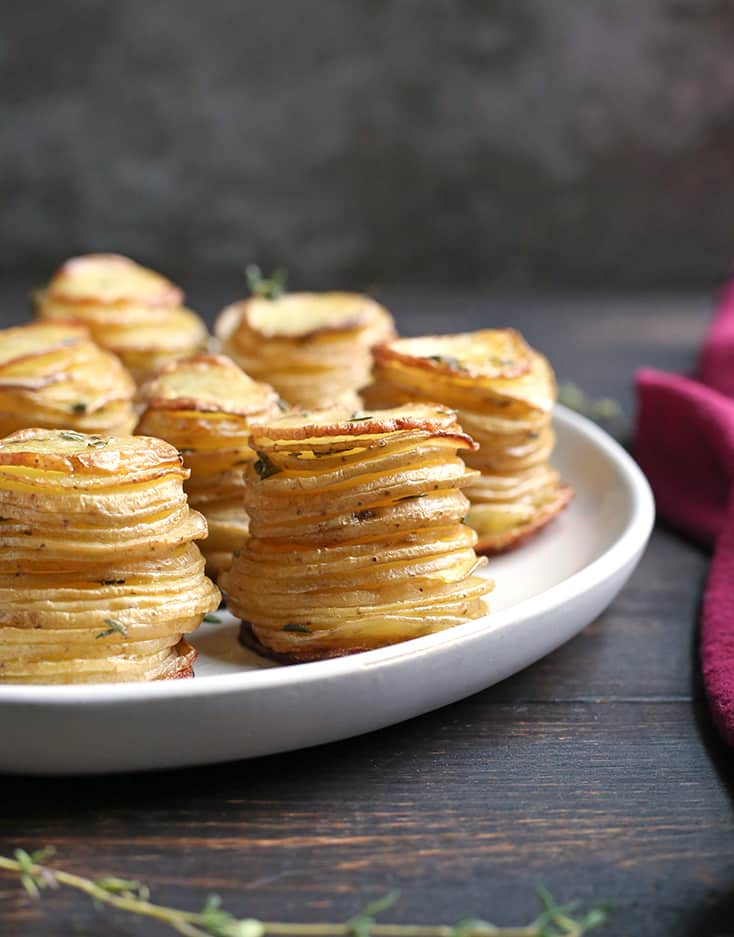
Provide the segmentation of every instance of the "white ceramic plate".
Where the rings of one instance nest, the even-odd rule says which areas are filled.
[[[221,624],[203,624],[194,641],[201,651],[194,681],[64,687],[0,686],[0,771],[48,774],[110,772],[212,763],[291,750],[345,738],[393,724],[460,699],[500,681],[549,653],[583,629],[612,601],[639,560],[653,525],[654,505],[648,485],[633,461],[607,434],[583,418],[559,406],[554,419],[558,440],[554,462],[577,493],[568,510],[520,550],[492,561],[489,568],[497,584],[489,617],[386,648],[335,660],[284,667],[268,662],[237,646],[235,619],[220,612]]]

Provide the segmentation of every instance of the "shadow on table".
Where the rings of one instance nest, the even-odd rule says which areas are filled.
[[[732,885],[727,892],[704,906],[693,911],[686,922],[687,928],[686,934],[690,937],[734,937],[734,885]]]

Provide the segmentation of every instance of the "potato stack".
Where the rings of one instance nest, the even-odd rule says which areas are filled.
[[[202,545],[209,574],[215,576],[230,565],[233,551],[247,537],[248,519],[244,504],[244,466],[258,458],[248,444],[250,421],[270,419],[280,413],[278,394],[268,385],[255,382],[226,356],[202,354],[168,364],[158,375],[143,387],[142,396],[146,406],[136,432],[164,438],[179,450],[191,475],[184,485],[191,505],[201,511],[208,521],[209,535]]]
[[[260,457],[246,472],[245,506],[250,516],[250,536],[220,580],[231,610],[243,620],[241,639],[285,661],[305,661],[334,657],[394,643],[443,629],[486,614],[485,596],[493,587],[491,580],[474,574],[485,561],[475,555],[476,534],[461,522],[469,504],[460,489],[476,476],[456,453],[475,449],[473,441],[459,429],[453,413],[437,407],[420,405],[362,414],[336,408],[312,416],[286,415],[280,420],[252,427],[252,444]]]
[[[91,339],[85,326],[60,321],[41,322],[0,330],[0,437],[24,427],[65,428],[83,432],[121,434],[131,433],[136,420],[132,402],[136,388],[132,378],[114,355],[99,348]]]
[[[160,274],[145,268],[126,257],[113,254],[91,254],[67,260],[53,276],[45,289],[36,294],[36,311],[41,320],[76,319],[87,325],[97,343],[116,354],[139,383],[168,361],[187,355],[206,347],[208,338],[206,327],[196,314],[182,306],[183,294],[180,289]]]
[[[371,406],[395,405],[410,400],[435,400],[456,409],[460,426],[478,442],[480,448],[462,453],[467,464],[481,472],[465,490],[472,504],[466,522],[478,532],[478,552],[494,553],[513,548],[552,519],[569,502],[572,493],[548,462],[555,442],[550,419],[556,396],[555,376],[546,358],[532,350],[512,328],[392,341],[375,350],[374,384],[366,394]]]
[[[289,404],[309,408],[339,405],[354,408],[361,406],[359,392],[370,380],[373,346],[391,339],[395,333],[392,317],[383,307],[368,297],[352,293],[333,292],[329,293],[287,293],[272,299],[260,295],[231,305],[220,314],[214,329],[222,344],[222,350],[255,379],[269,382]]]
[[[204,575],[204,560],[193,541],[206,536],[206,521],[188,506],[181,482],[188,476],[175,449],[161,440],[134,436],[106,437],[61,430],[26,429],[0,440],[0,683],[85,683],[155,680],[191,676],[196,652],[182,636],[197,627],[205,613],[218,607],[220,593]]]

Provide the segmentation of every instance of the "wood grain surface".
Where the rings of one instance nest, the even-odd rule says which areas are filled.
[[[723,937],[734,933],[734,757],[718,741],[708,719],[696,662],[696,618],[708,561],[704,552],[660,525],[638,570],[613,606],[576,639],[523,673],[467,700],[379,733],[304,752],[210,768],[123,777],[72,779],[0,778],[0,852],[55,844],[62,864],[82,874],[113,873],[149,882],[158,900],[195,908],[214,890],[235,914],[288,919],[346,919],[364,902],[398,886],[403,896],[390,917],[404,921],[451,921],[472,913],[502,923],[523,923],[535,914],[533,889],[542,882],[560,899],[609,900],[614,908],[607,937]],[[406,334],[512,324],[551,357],[560,378],[573,380],[595,395],[613,395],[631,412],[630,376],[641,363],[682,370],[689,368],[712,306],[710,296],[531,295],[377,289]],[[0,935],[159,935],[161,927],[98,911],[81,895],[57,892],[34,904],[12,880],[0,877]],[[192,283],[191,304],[209,314],[242,291],[241,283]],[[14,283],[0,291],[5,324],[22,320],[28,283]],[[171,726],[185,746],[186,726]]]

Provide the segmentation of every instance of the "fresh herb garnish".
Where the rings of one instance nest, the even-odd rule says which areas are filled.
[[[95,635],[97,639],[109,636],[115,633],[119,633],[123,636],[127,636],[127,629],[122,623],[115,619],[111,618],[105,618],[104,623],[108,626],[107,629]]]
[[[265,277],[260,267],[254,264],[250,264],[245,269],[245,274],[250,292],[253,296],[273,300],[281,296],[285,291],[287,276],[287,271],[283,268],[276,268],[269,277]]]
[[[88,448],[100,448],[106,446],[110,440],[105,440],[98,437],[90,437],[84,434],[70,430],[64,430],[59,432],[60,437],[67,440],[77,442],[86,442]]]
[[[203,621],[207,623],[221,623],[221,618],[213,613],[208,613],[203,616]]]
[[[564,382],[559,386],[558,395],[558,402],[588,417],[598,423],[605,424],[612,424],[621,420],[623,416],[622,408],[618,401],[611,398],[605,398],[593,399],[577,385],[571,382]]]
[[[82,414],[86,412],[87,408],[87,403],[81,402],[76,402],[70,405],[70,412],[77,414]]]
[[[95,902],[167,925],[176,932],[194,937],[264,937],[269,934],[290,937],[326,933],[334,937],[368,937],[379,927],[380,937],[470,937],[508,937],[521,934],[526,937],[582,937],[603,924],[608,918],[609,908],[598,906],[582,913],[576,904],[559,905],[543,887],[536,890],[542,913],[531,923],[523,928],[495,926],[485,920],[466,918],[454,924],[376,924],[376,917],[393,907],[400,895],[395,890],[368,904],[347,921],[317,924],[276,922],[267,923],[254,918],[236,918],[223,909],[218,895],[210,895],[198,913],[151,902],[149,888],[141,882],[113,876],[90,879],[45,864],[55,851],[51,846],[31,853],[16,848],[12,858],[0,855],[0,868],[19,876],[22,886],[31,897],[39,898],[42,891],[64,886],[83,892]]]
[[[356,422],[369,420],[373,417],[371,414],[362,414],[355,412],[346,422]]]
[[[456,357],[443,355],[430,355],[425,357],[427,359],[446,366],[456,370],[465,372],[469,369],[462,365]]]
[[[283,470],[275,465],[267,455],[257,450],[256,451],[258,458],[254,464],[254,468],[258,475],[261,479],[265,479],[279,473]]]
[[[288,623],[282,627],[281,631],[288,632],[310,634],[312,633],[311,629],[307,626],[303,624],[295,623]]]

